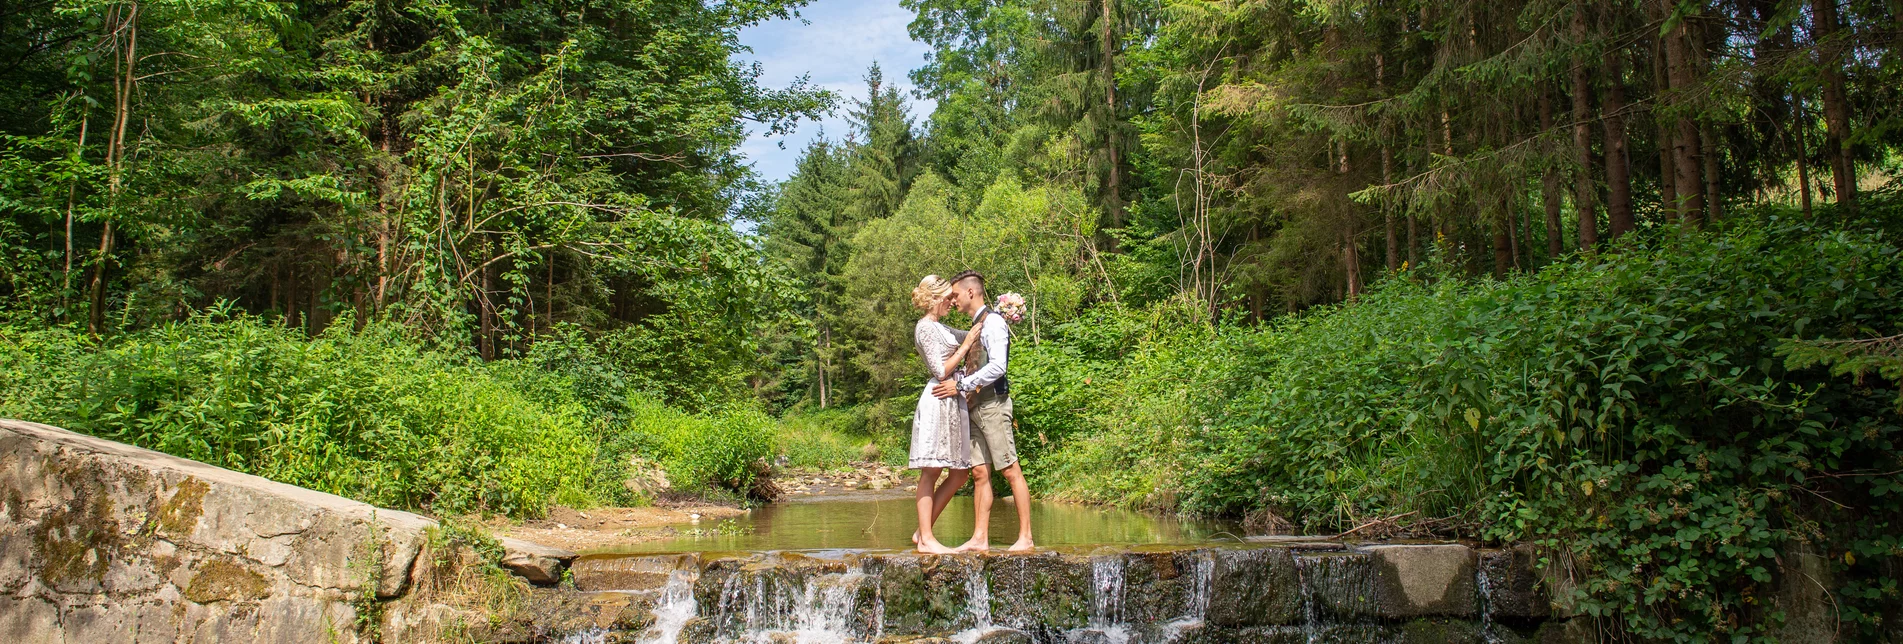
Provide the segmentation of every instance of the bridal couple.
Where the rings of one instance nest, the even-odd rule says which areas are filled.
[[[1013,494],[1020,533],[1009,551],[1017,552],[1034,550],[1030,521],[1029,492],[1015,451],[1012,403],[1006,378],[1009,336],[1005,314],[987,306],[983,277],[975,271],[964,271],[948,281],[928,274],[913,291],[913,304],[925,313],[915,326],[915,345],[930,372],[916,407],[908,464],[921,472],[916,497],[919,526],[914,538],[918,552],[940,554],[989,550],[988,526],[993,497],[990,476],[994,470],[1006,478]],[[974,482],[975,530],[969,541],[955,549],[944,546],[933,535],[932,524],[968,478]],[[971,317],[974,327],[968,332],[949,327],[939,319],[955,307]],[[961,366],[967,357],[982,366],[967,374]],[[940,482],[942,470],[951,472]]]

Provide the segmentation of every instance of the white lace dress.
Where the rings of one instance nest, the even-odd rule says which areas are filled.
[[[971,441],[966,407],[961,396],[942,399],[934,397],[930,389],[938,382],[937,375],[943,372],[944,363],[957,348],[959,340],[956,333],[949,327],[936,321],[921,318],[915,326],[915,346],[930,372],[918,402],[914,418],[909,459],[909,468],[944,468],[965,469],[971,467]]]

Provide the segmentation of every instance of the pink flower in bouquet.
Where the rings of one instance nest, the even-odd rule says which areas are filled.
[[[1013,292],[999,295],[994,310],[1008,321],[1012,323],[1020,322],[1024,318],[1026,299],[1021,295]]]

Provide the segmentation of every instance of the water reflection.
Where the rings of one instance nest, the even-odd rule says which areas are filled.
[[[727,525],[714,521],[703,521],[697,526],[683,526],[681,535],[671,539],[628,544],[606,552],[651,552],[861,549],[911,549],[910,536],[916,524],[912,497],[864,499],[845,499],[777,504],[756,509]],[[1226,523],[1188,520],[1096,506],[1036,501],[1031,506],[1034,535],[1040,547],[1153,544],[1193,544],[1232,539],[1241,532]],[[955,546],[970,538],[974,521],[971,498],[955,497],[933,530],[942,542]],[[994,504],[990,525],[992,548],[1006,548],[1015,538],[1018,528],[1015,508],[1007,497]]]

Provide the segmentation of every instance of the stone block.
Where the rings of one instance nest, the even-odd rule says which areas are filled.
[[[575,552],[511,538],[501,538],[500,542],[505,552],[500,563],[503,567],[535,584],[542,585],[551,585],[560,581],[564,570],[578,556]]]
[[[1087,624],[1092,610],[1092,569],[1088,559],[1080,556],[1051,553],[997,555],[986,557],[986,571],[992,605],[992,622],[1022,629],[1047,629],[1059,631],[1081,628]]]
[[[1215,550],[1206,620],[1212,624],[1225,627],[1269,626],[1299,623],[1301,618],[1301,585],[1292,551],[1284,548]]]
[[[700,562],[698,554],[668,555],[604,555],[579,557],[569,567],[576,589],[584,591],[607,591],[611,590],[642,591],[657,590],[663,587],[676,570],[691,570],[698,574]]]
[[[1470,618],[1476,615],[1475,569],[1477,564],[1474,551],[1465,545],[1397,545],[1371,546],[1363,549],[1374,561],[1375,585],[1381,616],[1392,619],[1437,616]]]
[[[1489,614],[1496,619],[1530,621],[1547,619],[1552,613],[1552,603],[1541,577],[1538,554],[1531,545],[1523,544],[1509,549],[1484,551],[1480,553],[1478,583]]]

